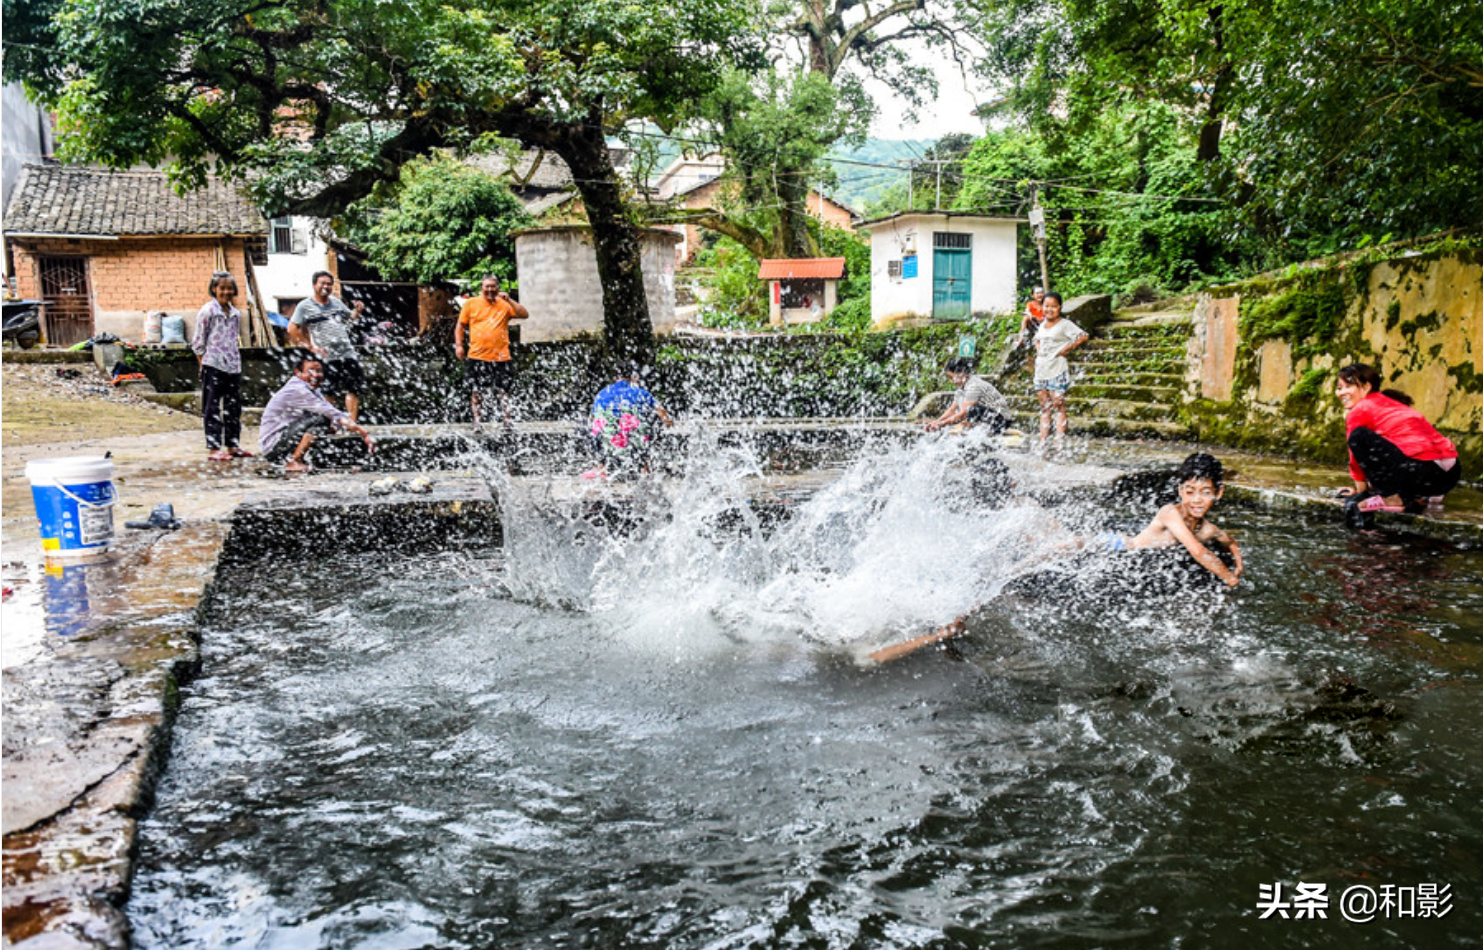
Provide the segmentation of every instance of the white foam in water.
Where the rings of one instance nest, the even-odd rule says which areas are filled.
[[[721,448],[703,437],[696,439],[683,479],[650,478],[613,487],[597,481],[495,477],[504,520],[508,589],[517,599],[589,612],[616,635],[663,649],[700,652],[736,643],[797,642],[799,638],[835,645],[875,644],[929,632],[994,596],[1035,554],[1054,521],[1038,507],[1014,504],[998,510],[973,499],[968,480],[986,452],[983,443],[955,438],[924,440],[857,460],[837,480],[800,504],[791,518],[766,537],[747,499],[763,474],[756,456],[746,449]],[[612,525],[592,516],[620,500],[638,524]]]

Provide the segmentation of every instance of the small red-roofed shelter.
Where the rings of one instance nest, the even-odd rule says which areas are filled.
[[[833,310],[837,302],[838,283],[845,275],[845,257],[830,258],[770,259],[761,261],[758,278],[769,282],[769,316],[771,325],[780,326],[817,322]]]

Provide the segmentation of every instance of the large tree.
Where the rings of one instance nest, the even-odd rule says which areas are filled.
[[[737,240],[758,256],[809,257],[819,253],[817,231],[808,227],[807,195],[811,188],[831,178],[824,158],[837,142],[862,140],[875,109],[863,81],[872,76],[914,110],[932,101],[936,92],[935,74],[912,53],[951,56],[967,70],[973,38],[963,27],[975,18],[966,2],[956,0],[775,0],[768,6],[775,73],[732,77],[710,100],[707,111],[711,138],[729,161],[726,179],[735,186],[717,192],[732,199],[688,217]]]
[[[607,148],[608,132],[635,117],[671,123],[712,86],[723,65],[745,57],[750,0],[675,3],[665,0],[44,0],[5,0],[5,76],[23,81],[61,114],[65,155],[115,166],[169,164],[185,186],[201,182],[208,170],[244,176],[267,212],[332,216],[396,175],[406,161],[437,149],[468,147],[491,135],[554,151],[570,167],[591,223],[603,287],[608,346],[623,358],[649,358],[653,344],[640,267],[638,235]]]

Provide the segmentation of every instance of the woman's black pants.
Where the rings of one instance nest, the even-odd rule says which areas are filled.
[[[208,450],[240,447],[242,398],[241,394],[242,374],[224,372],[213,367],[202,365],[201,370],[202,406],[206,443]]]
[[[1436,461],[1422,461],[1408,457],[1391,442],[1365,427],[1359,427],[1350,432],[1348,446],[1371,489],[1381,495],[1398,495],[1405,499],[1416,499],[1444,495],[1458,484],[1462,467],[1456,463],[1446,471]]]

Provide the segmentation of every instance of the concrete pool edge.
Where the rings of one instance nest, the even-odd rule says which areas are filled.
[[[4,670],[6,735],[4,764],[3,929],[5,943],[37,948],[91,948],[124,950],[131,944],[124,910],[134,869],[137,823],[144,815],[169,752],[172,726],[180,690],[200,672],[199,634],[213,586],[224,566],[249,565],[262,551],[253,545],[270,538],[276,548],[290,538],[304,539],[306,515],[322,526],[327,511],[342,527],[355,519],[361,528],[326,536],[338,547],[414,549],[428,544],[497,543],[497,511],[483,481],[444,474],[437,489],[426,498],[404,494],[369,499],[363,486],[343,486],[283,498],[269,494],[243,499],[227,520],[189,524],[174,532],[149,532],[123,537],[105,560],[85,567],[116,594],[73,636],[51,640],[43,658]]]
[[[87,746],[85,754],[48,758],[51,742],[13,747],[7,722],[5,763],[4,932],[6,941],[31,947],[128,948],[130,931],[123,911],[133,871],[137,827],[168,754],[178,691],[199,670],[198,632],[214,581],[226,561],[251,562],[253,546],[270,541],[275,554],[287,540],[307,541],[306,523],[331,530],[365,518],[385,518],[387,530],[326,535],[329,544],[370,546],[393,538],[421,545],[449,538],[488,543],[498,514],[490,490],[478,476],[439,473],[436,494],[369,496],[361,481],[319,486],[282,486],[240,500],[224,520],[195,522],[174,533],[150,532],[123,538],[104,573],[117,600],[86,631],[51,648],[44,661],[5,670],[7,718],[45,717],[52,689],[91,688],[96,717],[71,726]],[[1228,499],[1240,504],[1306,511],[1337,526],[1342,516],[1337,502],[1301,491],[1233,481]],[[1381,514],[1377,520],[1383,528],[1475,546],[1483,543],[1483,523]]]

